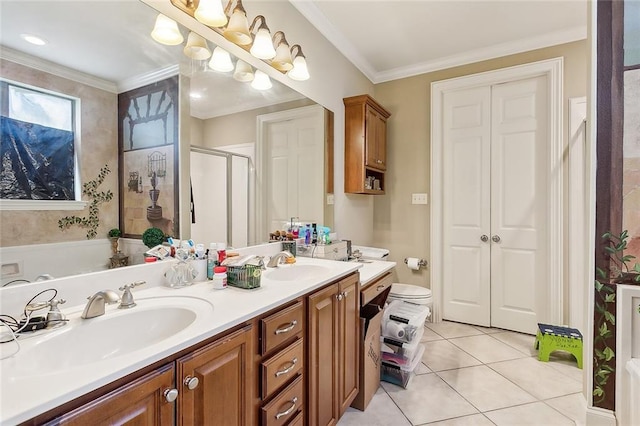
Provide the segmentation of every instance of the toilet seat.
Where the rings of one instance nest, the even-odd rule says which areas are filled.
[[[432,294],[431,290],[420,286],[398,283],[393,283],[390,292],[390,296],[394,296],[406,299],[418,299],[431,298]]]

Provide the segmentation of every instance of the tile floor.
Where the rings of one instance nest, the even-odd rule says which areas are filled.
[[[537,361],[537,351],[533,349],[534,336],[496,329],[492,329],[451,322],[443,322],[438,324],[428,324],[422,340],[426,348],[417,372],[406,389],[384,381],[364,413],[350,407],[337,425],[342,426],[358,425],[375,426],[460,425],[584,425],[586,421],[586,407],[582,393],[582,373],[570,355],[553,357],[549,363]]]

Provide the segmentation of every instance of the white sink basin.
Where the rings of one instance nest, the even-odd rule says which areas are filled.
[[[126,355],[153,345],[175,336],[200,321],[213,311],[213,306],[205,300],[189,297],[158,298],[138,299],[136,307],[124,310],[108,307],[105,315],[89,319],[74,318],[66,325],[57,330],[23,340],[21,351],[11,358],[11,370],[17,376],[27,376],[37,374],[45,374],[98,362],[110,358]]]
[[[283,281],[304,280],[318,277],[331,272],[331,269],[327,267],[318,265],[302,265],[292,264],[294,265],[280,266],[276,268],[269,269],[263,273],[263,278],[275,281]]]

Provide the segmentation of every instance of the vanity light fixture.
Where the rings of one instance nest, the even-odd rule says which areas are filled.
[[[276,52],[273,46],[273,44],[270,31],[266,23],[266,18],[262,15],[258,15],[254,19],[250,28],[251,34],[255,30],[257,22],[260,21],[260,25],[257,30],[250,52],[255,58],[266,60],[270,60],[276,56]]]
[[[267,74],[259,70],[255,70],[255,76],[251,84],[252,87],[257,90],[269,90],[272,86],[271,80]]]
[[[224,11],[220,0],[199,0],[199,4],[194,13],[194,17],[203,24],[215,27],[222,27],[226,25],[228,21],[228,19]]]
[[[230,18],[227,26],[223,32],[223,36],[237,45],[244,46],[248,45],[252,43],[252,39],[246,12],[242,4],[242,0],[238,0],[236,5]],[[231,3],[234,0],[230,0]]]
[[[293,62],[293,68],[286,74],[291,78],[298,81],[304,81],[309,79],[310,77],[307,66],[305,57],[299,44],[297,44],[291,47],[291,52],[294,57]],[[297,49],[297,53],[293,54]]]
[[[216,71],[221,72],[228,72],[233,70],[234,68],[230,55],[227,51],[218,46],[214,50],[211,59],[209,63],[210,68]]]
[[[264,61],[279,71],[287,74],[290,78],[300,81],[308,80],[310,76],[305,57],[299,43],[290,48],[283,32],[277,30],[272,40],[269,28],[264,15],[258,15],[250,25],[242,0],[169,0],[173,6],[211,28],[226,39],[248,51],[255,57]],[[218,20],[207,18],[214,15],[219,16],[220,8],[227,3],[222,11],[228,21],[222,17]],[[242,78],[242,73],[238,73],[238,78]]]
[[[293,67],[293,63],[291,54],[290,47],[285,37],[285,34],[281,31],[277,31],[273,37],[273,43],[276,47],[275,52],[275,57],[271,60],[271,65],[278,70],[284,72],[291,70]]]
[[[243,82],[250,82],[254,80],[254,75],[253,68],[248,64],[242,60],[238,59],[236,63],[235,70],[233,76],[236,81]]]
[[[28,34],[24,33],[25,34],[20,34],[20,37],[29,43],[40,46],[46,45],[47,43],[45,40],[37,36],[32,34]]]
[[[194,32],[190,32],[188,36],[186,45],[183,51],[186,56],[192,59],[199,60],[205,60],[211,57],[212,53],[208,46],[206,41],[203,37],[198,34]]]
[[[177,45],[182,43],[184,39],[178,28],[178,26],[176,22],[162,14],[158,14],[154,27],[151,33],[152,38],[161,44],[170,45]]]

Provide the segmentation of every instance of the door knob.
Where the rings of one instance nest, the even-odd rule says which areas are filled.
[[[483,234],[480,238],[482,242],[486,242],[490,239],[489,238],[487,235]]]
[[[493,235],[491,239],[492,239],[493,242],[497,243],[501,241],[501,239],[499,235]]]

